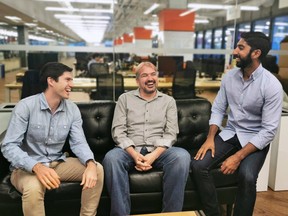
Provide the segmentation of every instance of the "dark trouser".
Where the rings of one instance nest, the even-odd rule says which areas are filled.
[[[193,177],[197,185],[200,196],[204,207],[204,211],[207,216],[213,216],[220,215],[218,205],[217,195],[214,183],[213,178],[210,174],[210,170],[216,167],[220,163],[233,154],[242,148],[236,135],[234,137],[224,142],[220,136],[215,136],[215,154],[213,159],[211,156],[211,151],[208,151],[203,159],[197,161],[193,159],[191,164],[192,168]],[[259,173],[264,163],[267,153],[269,150],[269,145],[262,150],[257,151],[252,153],[242,160],[238,169],[239,174],[238,177],[238,190],[237,192],[234,210],[234,216],[252,216],[256,198],[256,184]]]

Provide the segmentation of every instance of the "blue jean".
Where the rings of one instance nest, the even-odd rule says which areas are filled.
[[[209,171],[214,168],[227,158],[235,153],[242,148],[236,135],[227,141],[223,141],[219,135],[215,137],[215,154],[213,159],[211,155],[211,151],[208,151],[203,159],[197,161],[193,159],[191,164],[193,177],[196,183],[204,208],[205,216],[219,216],[220,214],[218,207],[217,195],[213,179]],[[256,184],[259,173],[264,163],[267,153],[269,150],[269,145],[265,148],[252,153],[242,160],[238,169],[238,187],[234,209],[234,216],[252,216],[256,198]]]
[[[189,153],[184,149],[177,147],[171,147],[166,150],[156,159],[152,165],[154,169],[158,169],[163,170],[163,189],[162,212],[182,211],[184,197],[184,193],[189,171],[191,158]],[[123,149],[116,147],[106,154],[103,162],[106,186],[111,199],[111,210],[110,215],[119,216],[129,215],[131,207],[130,198],[129,176],[128,174],[130,170],[134,169],[135,163],[132,157]]]

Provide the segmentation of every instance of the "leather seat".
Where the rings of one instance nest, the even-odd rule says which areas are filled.
[[[183,147],[193,156],[206,139],[209,128],[208,122],[210,117],[210,113],[211,105],[209,101],[202,99],[189,99],[185,100],[177,100],[179,131],[176,146]],[[90,103],[78,103],[83,120],[83,127],[86,138],[94,154],[97,161],[101,162],[106,152],[113,148],[115,145],[111,136],[111,128],[114,110],[116,102],[110,101],[97,101]],[[154,213],[161,212],[162,204],[162,171],[158,170],[152,170],[144,173],[136,171],[132,171],[129,175],[130,179],[131,214]],[[79,182],[63,182],[59,188],[55,190],[47,191],[45,199],[46,215],[64,215],[75,216],[79,214],[81,188]],[[0,208],[1,216],[21,215],[21,194],[10,184],[9,164],[0,152]],[[223,175],[217,168],[212,171],[219,200],[219,204],[226,204],[228,208],[228,215],[230,215],[234,201],[237,187],[237,173],[232,175]],[[195,184],[190,173],[185,190],[184,210],[193,210],[202,208]],[[105,186],[104,187],[97,215],[101,215],[105,216],[109,215],[110,201]],[[68,143],[66,143],[63,150],[71,156],[73,156]],[[5,135],[4,134],[0,135],[0,143]]]

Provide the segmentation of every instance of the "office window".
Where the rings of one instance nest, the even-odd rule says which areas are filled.
[[[212,47],[212,30],[207,30],[205,33],[204,44],[204,48],[211,49]]]
[[[204,34],[203,36],[203,31],[199,31],[198,33],[197,31],[195,43],[195,48],[198,49],[202,49],[203,47],[203,38]],[[194,59],[201,59],[202,57],[202,55],[200,54],[194,54]]]
[[[224,48],[234,48],[234,43],[233,38],[234,40],[235,29],[233,25],[229,26],[228,25],[225,29],[225,36],[224,40],[225,40],[224,44]]]
[[[276,17],[273,21],[272,26],[274,26],[272,34],[272,49],[275,50],[279,50],[280,48],[280,44],[284,37],[288,35],[288,16],[282,16],[280,17]]]
[[[203,31],[199,31],[197,34],[196,38],[196,42],[195,47],[196,48],[202,49],[203,47]]]
[[[243,23],[239,24],[236,33],[237,31],[236,43],[240,40],[241,34],[241,33],[246,32],[252,31],[251,30],[251,23]]]
[[[253,28],[253,31],[262,32],[268,36],[269,36],[270,32],[269,33],[270,29],[270,19],[262,19],[264,20],[259,20],[255,21]]]
[[[214,44],[214,48],[217,49],[221,49],[222,47],[222,37],[223,33],[222,28],[217,28],[219,29],[215,29],[214,32],[214,42],[213,40]]]

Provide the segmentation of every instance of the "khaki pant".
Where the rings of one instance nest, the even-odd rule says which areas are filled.
[[[36,176],[37,175],[21,170],[22,169],[17,169],[12,172],[11,178],[11,182],[18,191],[22,193],[22,206],[23,212],[25,216],[45,216],[44,197],[46,189],[41,183]],[[99,202],[101,194],[103,187],[103,180],[104,176],[103,172],[103,168],[101,164],[97,163],[97,182],[96,186],[90,189],[82,190],[81,199],[81,205],[80,216],[89,216],[96,215]],[[86,167],[76,158],[70,157],[64,162],[53,162],[50,164],[50,168],[53,168],[60,177],[60,181],[79,181],[79,185],[82,180],[82,176]]]

